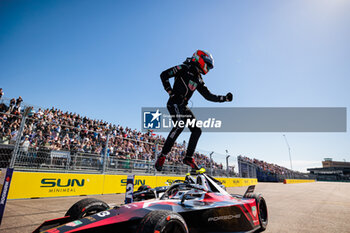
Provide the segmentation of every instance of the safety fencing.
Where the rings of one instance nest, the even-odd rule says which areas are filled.
[[[21,171],[37,171],[99,173],[105,174],[110,173],[126,173],[155,174],[154,164],[161,150],[165,139],[150,132],[144,134],[125,128],[81,117],[76,114],[63,113],[55,109],[44,109],[27,107],[23,110],[13,111],[4,104],[0,110],[0,126],[4,126],[0,131],[0,168],[14,168]],[[185,144],[175,144],[168,157],[161,174],[185,175],[190,169],[181,163],[186,148]],[[230,177],[237,176],[233,168],[226,159],[226,168],[213,160],[217,157],[209,158],[209,153],[204,154],[196,152],[194,156],[198,164],[206,169],[212,176],[225,176]]]
[[[47,148],[28,148],[20,147],[17,153],[16,159],[13,163],[16,171],[56,172],[79,173],[85,173],[122,174],[127,173],[156,175],[154,174],[168,175],[166,174],[180,175],[184,175],[190,171],[190,167],[178,162],[169,162],[165,163],[162,172],[156,172],[154,168],[155,160],[150,158],[148,160],[136,159],[131,159],[126,153],[115,155],[108,155],[105,159],[104,155],[71,151],[61,151],[51,150]],[[0,167],[6,168],[10,165],[14,149],[14,145],[0,145]],[[225,169],[212,167],[208,167],[203,164],[208,173],[214,176],[235,176],[235,173],[229,172]]]
[[[295,171],[286,168],[271,164],[261,161],[255,160],[263,164],[263,166],[268,166],[272,167],[271,169],[264,167],[264,168],[255,163],[252,159],[238,155],[237,159],[238,163],[239,177],[250,178],[257,178],[259,182],[282,182],[286,179],[312,180],[314,178],[308,174]]]
[[[74,196],[81,195],[113,194],[116,193],[125,193],[127,179],[127,175],[97,174],[87,174],[36,172],[14,172],[11,187],[9,193],[9,199],[33,198],[52,197]],[[135,186],[134,185],[135,190],[142,185],[148,185],[152,187],[170,185],[176,180],[183,180],[184,176],[158,176],[136,175],[134,180]],[[257,179],[233,178],[228,178],[216,177],[227,187],[232,187],[245,186],[257,184]]]
[[[255,178],[257,177],[257,166],[254,164],[247,162],[243,161],[240,159],[238,159],[238,167],[239,175],[240,177]]]
[[[316,182],[316,180],[312,179],[286,179],[282,182],[285,184],[289,184],[304,183],[309,183]]]

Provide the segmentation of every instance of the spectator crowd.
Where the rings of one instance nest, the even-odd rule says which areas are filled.
[[[21,140],[21,144],[24,149],[35,148],[38,150],[42,148],[49,150],[79,152],[89,154],[103,155],[105,151],[107,139],[107,135],[109,135],[107,155],[117,159],[125,159],[154,160],[155,151],[160,151],[165,138],[150,131],[145,133],[126,127],[109,123],[101,120],[94,120],[78,114],[70,112],[64,112],[56,108],[46,109],[39,108],[34,110],[32,107],[28,115]],[[20,127],[23,111],[21,107],[23,100],[20,95],[17,99],[10,99],[7,105],[2,98],[4,94],[2,88],[0,88],[0,144],[15,144]],[[186,148],[185,143],[176,143],[168,156],[168,163],[174,165],[181,164]],[[210,160],[208,156],[200,153],[195,153],[195,158],[198,164],[205,167],[210,167]],[[223,165],[213,162],[213,167],[222,169]]]
[[[239,156],[239,159],[245,162],[247,162],[255,165],[260,169],[265,172],[269,172],[273,174],[283,175],[291,173],[296,173],[296,171],[291,170],[273,163],[268,163],[262,160],[255,159],[252,159],[248,157],[243,156]]]

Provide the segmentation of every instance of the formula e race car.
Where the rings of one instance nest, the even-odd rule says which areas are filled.
[[[35,230],[34,233],[45,232],[49,233],[72,232],[103,232],[136,233],[171,233],[232,232],[260,232],[266,229],[268,221],[268,214],[266,202],[262,196],[253,193],[255,186],[249,186],[244,195],[232,194],[227,193],[219,184],[218,181],[204,173],[198,175],[195,179],[191,177],[186,177],[185,181],[178,181],[169,186],[155,188],[155,189],[145,186],[133,194],[135,202],[110,208],[107,204],[102,201],[91,198],[85,198],[76,203],[69,209],[64,217],[46,221]]]

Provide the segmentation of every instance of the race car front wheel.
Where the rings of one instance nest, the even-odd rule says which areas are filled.
[[[92,198],[86,198],[81,200],[76,203],[66,212],[65,216],[70,216],[71,220],[75,220],[83,218],[105,210],[109,209],[109,205],[104,202],[100,200]]]
[[[161,210],[157,210],[149,213],[143,218],[138,227],[137,233],[151,233],[155,232],[164,233],[188,233],[188,229],[186,224],[183,218],[177,213],[171,211]]]

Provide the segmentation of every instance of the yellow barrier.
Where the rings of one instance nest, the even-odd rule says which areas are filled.
[[[283,183],[285,184],[289,184],[302,183],[308,183],[315,182],[315,180],[299,179],[285,179]]]
[[[77,174],[55,173],[44,173],[14,172],[9,192],[9,199],[25,198],[48,197],[71,196],[80,195],[84,195],[101,194],[103,189],[103,176],[99,175],[91,174]]]
[[[226,187],[239,187],[243,186],[256,185],[258,182],[256,178],[215,178],[218,180],[223,183]]]
[[[123,187],[122,185],[121,187],[122,181],[127,180],[127,176],[125,175],[105,175],[104,178],[104,182],[103,189],[101,192],[101,194],[105,194],[120,193],[125,192],[126,187],[125,186],[126,182]],[[102,176],[104,175],[99,175]]]
[[[86,195],[102,194],[123,193],[125,192],[127,175],[113,175],[91,174],[59,173],[46,173],[24,172],[14,172],[8,198],[11,199],[28,198],[51,197]],[[148,185],[152,187],[162,186],[173,183],[176,180],[184,180],[184,176],[144,176],[136,175],[134,189],[136,190],[142,185]],[[235,178],[217,178],[227,187],[245,186],[257,184],[257,179]]]
[[[104,183],[103,190],[101,194],[123,193],[124,193],[126,189],[127,177],[127,175],[102,175],[100,176],[104,176]],[[134,190],[136,190],[142,185],[148,185],[152,187],[155,187],[157,183],[156,178],[158,177],[152,176],[142,176],[136,175],[134,181]]]

